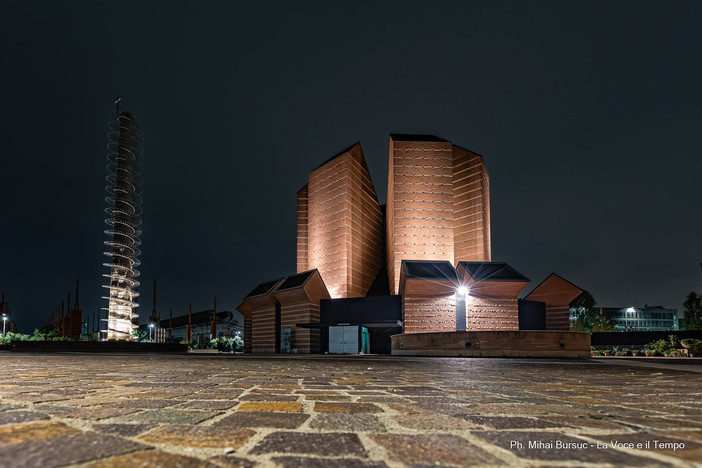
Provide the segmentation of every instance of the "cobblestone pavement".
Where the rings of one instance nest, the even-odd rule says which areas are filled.
[[[37,354],[0,352],[0,466],[173,467],[219,466],[226,467],[278,466],[291,467],[512,466],[702,466],[702,374],[680,370],[612,365],[596,361],[363,357],[250,357],[246,356]]]

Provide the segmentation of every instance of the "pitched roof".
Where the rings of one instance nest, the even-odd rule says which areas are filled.
[[[446,280],[456,282],[458,279],[456,272],[450,262],[446,261],[409,260],[403,260],[401,265],[406,279],[442,280]]]
[[[262,283],[257,286],[248,294],[243,298],[245,299],[251,297],[259,296],[267,294],[271,292],[280,281],[284,279],[283,277]]]
[[[529,279],[505,262],[474,262],[460,261],[457,266],[464,268],[473,281],[511,281],[516,282],[529,281]]]
[[[276,287],[276,292],[298,288],[303,287],[306,283],[312,276],[317,270],[310,270],[288,277],[277,289]]]

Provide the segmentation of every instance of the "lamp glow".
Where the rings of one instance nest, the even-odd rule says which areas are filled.
[[[461,296],[464,296],[468,294],[468,288],[465,286],[459,286],[457,290],[457,294]]]

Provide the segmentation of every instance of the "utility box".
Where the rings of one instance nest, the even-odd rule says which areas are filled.
[[[369,353],[369,349],[368,328],[356,325],[341,325],[337,326],[329,326],[329,345],[328,349],[330,354],[348,354]]]

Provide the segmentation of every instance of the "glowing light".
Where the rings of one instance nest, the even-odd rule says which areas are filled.
[[[636,312],[634,311],[636,310],[632,307],[628,307],[626,311],[632,313]]]
[[[468,288],[465,286],[459,286],[457,290],[457,294],[461,296],[466,296],[469,292]]]

